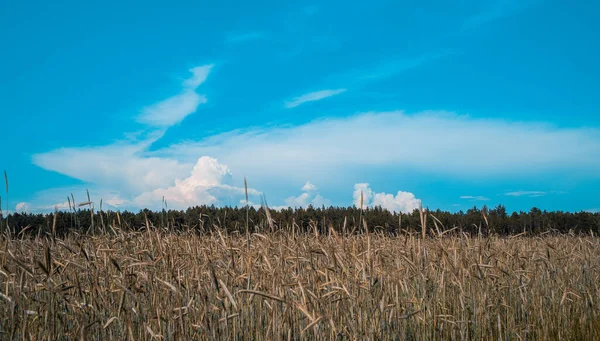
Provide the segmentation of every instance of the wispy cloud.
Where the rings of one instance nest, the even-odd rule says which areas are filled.
[[[448,49],[435,52],[423,53],[423,54],[407,56],[400,55],[387,57],[383,59],[377,60],[370,64],[366,65],[357,65],[350,70],[328,76],[323,82],[326,84],[343,84],[351,90],[359,89],[372,83],[396,76],[413,69],[459,52],[455,50]]]
[[[399,112],[370,113],[348,117],[318,120],[299,126],[234,132],[213,136],[198,142],[187,142],[156,151],[155,154],[184,159],[198,155],[212,155],[238,171],[249,176],[263,176],[293,178],[297,175],[308,176],[315,181],[326,181],[330,172],[342,171],[348,167],[398,167],[462,178],[484,177],[499,179],[508,176],[526,177],[550,172],[567,171],[576,171],[581,174],[587,170],[600,169],[600,130],[580,128],[560,128],[541,123],[522,123],[503,120],[479,119],[443,112],[427,112],[409,114]],[[599,176],[595,173],[588,171],[586,176]]]
[[[182,84],[189,90],[196,90],[199,86],[205,82],[209,74],[214,66],[213,64],[206,65],[195,67],[189,70],[194,75],[186,80]]]
[[[319,91],[308,93],[285,102],[284,105],[287,108],[293,108],[307,102],[320,100],[329,97],[345,92],[349,89],[355,91],[360,89],[372,83],[396,76],[402,73],[422,65],[455,53],[457,52],[453,50],[446,50],[436,53],[428,53],[411,57],[397,56],[377,61],[370,65],[357,67],[347,71],[327,76],[320,82],[325,87],[330,84],[344,84],[346,88]]]
[[[442,112],[424,112],[410,115],[402,112],[385,112],[314,121],[301,126],[236,131],[212,136],[201,141],[180,143],[153,151],[148,150],[153,142],[160,138],[160,134],[133,141],[126,140],[100,147],[64,148],[36,155],[32,159],[40,167],[73,177],[97,188],[117,189],[122,198],[133,204],[159,203],[162,196],[169,197],[173,205],[184,205],[191,202],[209,202],[224,199],[234,203],[242,189],[234,187],[242,181],[231,176],[222,166],[251,178],[257,184],[304,180],[309,177],[316,182],[330,181],[330,174],[346,174],[348,169],[364,167],[389,170],[402,168],[460,178],[485,177],[490,180],[518,176],[522,178],[552,172],[600,169],[600,131],[593,129],[559,128],[539,123],[517,123],[500,120],[484,120]],[[382,206],[392,210],[409,209],[402,202],[416,202],[410,193],[374,193],[366,186],[367,203]],[[300,196],[288,198],[290,204],[316,203],[316,186],[306,183]],[[546,192],[536,191],[514,191],[505,194],[515,196],[536,196]],[[479,196],[463,196],[464,201],[484,198]],[[597,173],[587,172],[580,176],[597,177]],[[215,180],[202,185],[200,178]],[[210,156],[214,161],[208,161],[201,156]]]
[[[120,141],[113,144],[104,146],[73,148],[63,148],[44,153],[34,155],[32,159],[33,163],[42,168],[60,173],[88,183],[101,185],[110,188],[120,188],[129,193],[145,191],[167,186],[176,178],[182,178],[194,164],[188,163],[182,163],[175,159],[167,158],[145,157],[144,153],[152,143],[147,141],[132,142],[128,141]]]
[[[340,94],[346,91],[346,89],[333,89],[331,90],[325,90],[308,93],[295,98],[285,103],[285,108],[293,108],[308,102],[316,101],[320,100]]]
[[[168,127],[183,121],[189,115],[195,112],[199,105],[207,102],[206,96],[197,94],[196,90],[201,84],[205,82],[213,66],[214,65],[210,64],[190,69],[193,75],[189,78],[183,81],[183,89],[181,93],[144,108],[138,118],[138,122],[155,127]]]
[[[482,196],[471,196],[465,195],[467,196],[460,196],[460,199],[462,199],[474,201],[486,201],[490,200],[489,198]]]
[[[508,192],[504,193],[505,196],[520,197],[524,196],[532,198],[535,197],[539,197],[544,196],[548,193],[541,191],[514,191],[512,192]]]
[[[205,96],[199,95],[193,91],[186,91],[180,94],[164,100],[143,109],[142,114],[138,119],[139,122],[153,126],[164,127],[171,126],[180,122],[188,116],[196,111],[199,105],[208,102]]]
[[[226,42],[229,43],[233,44],[238,43],[243,43],[253,41],[260,40],[265,38],[265,33],[260,31],[248,31],[250,32],[235,33],[231,33],[226,36]]]

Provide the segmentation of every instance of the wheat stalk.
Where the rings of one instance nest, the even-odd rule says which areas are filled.
[[[419,211],[421,224],[422,230],[422,238],[424,239],[426,238],[427,230],[427,209],[424,210],[422,204],[422,202],[419,202]]]
[[[5,224],[7,233],[10,233],[9,220],[9,194],[9,183],[8,179],[7,172],[5,169],[4,171],[5,187],[6,193],[6,197],[5,202],[6,200],[6,211],[7,215],[5,219]]]

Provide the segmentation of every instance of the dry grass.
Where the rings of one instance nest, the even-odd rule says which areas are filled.
[[[311,234],[296,236],[287,233],[253,234],[249,244],[245,235],[229,235],[219,232],[206,236],[145,231],[114,236],[70,237],[66,239],[4,240],[0,248],[0,339],[29,340],[80,339],[133,340],[252,339],[264,340],[313,338],[326,339],[507,339],[518,340],[565,339],[600,339],[599,282],[600,244],[597,238],[565,236],[498,238],[471,238],[456,236],[423,239],[407,235],[394,238],[373,234],[346,237]]]

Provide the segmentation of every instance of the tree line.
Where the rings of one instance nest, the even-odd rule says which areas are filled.
[[[201,206],[191,207],[184,211],[178,210],[153,211],[146,209],[135,212],[96,211],[92,209],[80,209],[67,212],[62,211],[46,214],[17,213],[1,218],[2,229],[15,236],[20,235],[48,234],[63,235],[70,232],[85,233],[107,233],[120,231],[142,230],[148,227],[169,230],[174,232],[191,229],[201,233],[208,233],[217,229],[224,230],[230,233],[259,232],[283,230],[299,233],[329,233],[332,229],[339,233],[381,232],[393,235],[400,233],[421,232],[424,223],[428,234],[437,234],[449,231],[453,233],[512,235],[523,233],[532,234],[555,233],[600,234],[600,213],[581,212],[543,211],[535,207],[527,212],[522,211],[509,214],[504,206],[500,205],[491,209],[474,207],[465,211],[451,212],[439,210],[423,212],[427,220],[423,222],[420,210],[403,214],[393,213],[380,207],[360,209],[355,207],[313,207],[277,210],[270,210],[265,207],[227,207]]]

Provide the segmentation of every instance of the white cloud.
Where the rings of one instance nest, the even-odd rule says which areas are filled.
[[[62,148],[33,156],[33,162],[42,168],[60,173],[82,181],[96,194],[96,208],[101,198],[113,207],[160,204],[163,195],[172,207],[210,203],[237,204],[243,197],[243,188],[235,187],[229,168],[252,179],[254,183],[262,184],[310,178],[316,182],[331,181],[332,173],[341,178],[351,173],[347,169],[378,169],[387,171],[401,169],[464,178],[483,177],[490,179],[512,176],[534,176],[546,172],[568,171],[580,173],[600,168],[600,131],[596,129],[560,128],[538,123],[522,123],[499,120],[478,119],[444,112],[425,112],[409,115],[402,112],[367,113],[348,117],[317,120],[298,126],[228,132],[196,141],[185,142],[150,151],[150,146],[162,137],[168,127],[181,121],[207,99],[194,91],[208,78],[212,64],[191,69],[192,77],[183,81],[181,93],[146,108],[139,120],[158,130],[129,134],[128,139],[101,146]],[[410,193],[400,191],[396,195],[374,192],[365,184],[356,184],[355,189],[363,190],[366,204],[383,206],[392,210],[409,210],[419,201]],[[286,202],[298,207],[310,204],[317,206],[329,203],[312,183],[306,182],[299,196],[287,198]],[[301,96],[288,103],[290,107],[342,93],[345,89],[321,91]],[[71,192],[56,188],[43,202],[64,204],[64,197]],[[39,205],[32,200],[29,209],[55,207]],[[544,192],[529,191],[527,195],[539,195]],[[598,176],[589,171],[586,176]],[[384,72],[370,77],[381,77]]]
[[[371,168],[389,171],[407,169],[418,172],[462,178],[484,177],[488,179],[535,176],[549,172],[567,171],[593,177],[598,175],[585,170],[600,169],[600,134],[598,130],[590,129],[557,128],[537,123],[516,123],[499,120],[483,120],[441,112],[427,112],[410,115],[400,112],[364,114],[350,117],[314,121],[304,125],[293,127],[231,132],[213,136],[197,142],[186,142],[149,152],[149,146],[162,136],[160,132],[139,141],[118,141],[110,145],[94,147],[64,148],[32,156],[35,165],[81,180],[92,190],[117,190],[123,201],[119,206],[136,205],[133,199],[145,193],[139,198],[160,203],[160,197],[152,192],[179,193],[174,179],[186,179],[200,156],[211,156],[252,180],[261,187],[273,183],[310,179],[320,182],[331,181],[331,173],[343,178],[349,169]],[[240,191],[223,186],[200,192],[195,198],[202,202],[219,201],[219,195],[230,198]],[[290,203],[302,205],[309,202],[316,206],[321,197],[312,197],[289,197]],[[518,191],[510,195],[542,195],[540,191]],[[366,203],[370,203],[374,194],[364,185]],[[377,199],[392,208],[389,197],[380,195]],[[303,187],[303,192],[317,192],[310,182]],[[43,202],[57,202],[69,192],[58,195]],[[112,195],[103,195],[108,201]],[[243,183],[240,178],[235,183]]]
[[[328,206],[332,205],[330,201],[319,194],[317,187],[308,181],[307,181],[302,188],[303,193],[298,196],[294,196],[288,197],[285,201],[286,206],[283,206],[283,208],[292,207],[292,208],[301,207],[305,208],[309,205],[313,205],[315,207]]]
[[[36,193],[30,202],[24,202],[28,212],[35,213],[40,213],[51,212],[55,210],[69,211],[73,206],[86,209],[90,206],[80,207],[77,205],[88,201],[87,195],[89,191],[91,201],[95,209],[100,210],[102,201],[102,210],[133,209],[137,209],[140,207],[134,207],[131,201],[123,198],[118,191],[112,190],[92,184],[80,185],[74,187],[56,188],[47,189]],[[71,198],[71,193],[76,201],[74,204]]]
[[[600,169],[600,130],[580,128],[559,128],[540,123],[522,123],[503,120],[480,119],[443,112],[424,112],[410,115],[403,112],[387,112],[383,113],[370,113],[349,117],[318,120],[300,126],[232,132],[210,137],[201,141],[177,144],[157,151],[151,154],[184,160],[200,155],[212,155],[248,177],[287,180],[308,176],[315,181],[324,182],[330,179],[331,174],[344,174],[348,167],[377,167],[388,170],[409,169],[413,171],[463,178],[477,178],[498,179],[517,176],[521,178],[552,172],[569,171],[580,176],[599,176],[590,170]]]
[[[184,209],[191,206],[200,205],[207,205],[223,203],[223,198],[231,198],[231,203],[237,203],[241,198],[245,196],[245,189],[227,184],[231,178],[231,173],[229,167],[219,163],[216,159],[204,156],[198,159],[190,174],[187,178],[175,180],[175,185],[164,188],[160,188],[147,192],[142,193],[134,199],[134,203],[140,207],[154,207],[161,203],[164,197],[170,208]],[[261,193],[249,187],[248,192],[252,195],[258,195]]]
[[[29,203],[25,202],[21,202],[16,205],[15,210],[17,212],[27,212],[30,210],[29,205]]]
[[[460,199],[463,199],[475,201],[485,201],[489,200],[489,198],[482,196],[460,196]]]
[[[193,76],[185,80],[183,84],[187,89],[194,90],[198,87],[205,82],[210,72],[214,66],[213,64],[206,65],[195,67],[189,70],[193,75]]]
[[[50,210],[48,209],[55,210],[69,210],[70,208],[69,204],[70,205],[68,201],[63,201],[65,202],[60,202],[53,205],[42,207],[42,210]]]
[[[373,195],[372,191],[369,187],[369,183],[358,183],[354,185],[353,200],[354,207],[361,208],[361,194],[362,196],[362,207],[368,206],[370,202]]]
[[[17,204],[15,208],[15,212],[20,213],[32,213],[49,212],[57,210],[62,211],[66,211],[70,209],[68,201],[63,201],[65,202],[60,202],[53,205],[38,205],[32,204],[28,202],[21,202]]]
[[[189,78],[183,81],[183,91],[179,94],[163,100],[147,107],[143,109],[141,115],[136,119],[141,123],[156,127],[168,127],[181,122],[188,116],[196,111],[199,105],[207,102],[206,96],[197,94],[194,90],[205,82],[213,66],[213,64],[193,68],[189,70],[193,75]]]
[[[340,94],[346,91],[346,89],[336,89],[332,90],[325,90],[308,93],[295,98],[285,103],[285,108],[293,108],[298,106],[307,102],[316,101],[320,100]]]
[[[415,198],[414,194],[409,192],[398,191],[395,197],[391,194],[381,193],[374,194],[372,206],[380,206],[383,208],[393,212],[399,212],[408,213],[412,212],[416,209],[419,208],[420,200]]]
[[[107,146],[72,148],[64,148],[33,156],[33,163],[45,169],[53,171],[108,189],[118,188],[125,193],[138,193],[170,185],[174,179],[184,176],[193,165],[189,163],[182,163],[173,159],[144,156],[145,150],[148,146],[147,142],[130,143],[121,141]]]
[[[503,195],[509,196],[518,197],[524,196],[531,197],[539,197],[544,196],[548,193],[541,191],[515,191],[511,192],[508,192]]]
[[[45,169],[58,172],[83,181],[95,189],[99,189],[104,195],[92,201],[98,208],[100,200],[109,208],[124,208],[160,206],[163,196],[171,208],[183,208],[193,205],[220,203],[229,204],[236,204],[238,199],[233,198],[244,196],[244,189],[229,185],[231,174],[228,167],[209,157],[194,159],[195,167],[191,160],[183,162],[169,157],[157,157],[148,155],[148,148],[164,135],[165,129],[146,132],[128,133],[128,139],[103,146],[71,148],[63,148],[48,152],[34,155],[31,160],[37,165]],[[196,94],[194,90],[205,81],[213,66],[206,65],[190,69],[193,75],[182,83],[184,88],[181,94],[172,97],[144,109],[144,114],[139,118],[141,122],[153,126],[167,127],[180,121],[195,110],[198,104],[205,101],[204,97]],[[69,195],[70,191],[64,187],[39,193],[37,202],[45,203],[52,202]],[[27,205],[31,210],[46,211],[56,208],[68,210],[68,201],[54,205]],[[258,195],[258,191],[249,188],[249,194]],[[111,191],[118,188],[116,192]]]
[[[309,203],[310,205],[310,194],[305,192],[296,197],[292,196],[293,197],[288,197],[285,201],[286,205],[293,208],[296,207],[304,207],[308,206]]]
[[[305,192],[313,192],[317,190],[318,188],[313,184],[308,181],[307,181],[305,185],[303,186],[301,190]]]
[[[103,203],[108,205],[110,207],[117,208],[127,203],[127,200],[126,200],[122,198],[117,194],[112,196],[107,199],[103,200]]]
[[[354,185],[353,200],[355,207],[360,207],[361,192],[363,197],[363,207],[381,207],[392,212],[397,212],[408,213],[412,212],[419,207],[421,201],[415,197],[413,193],[401,191],[398,191],[396,195],[384,193],[374,193],[370,188],[368,183],[359,183]]]
[[[285,208],[290,207],[294,208],[297,207],[301,207],[305,208],[311,205],[315,207],[329,206],[331,205],[331,201],[325,198],[319,194],[313,194],[306,192],[296,197],[292,196],[293,197],[288,197],[285,201]]]
[[[171,126],[180,122],[186,117],[196,111],[198,106],[207,102],[206,96],[200,95],[188,89],[180,94],[164,100],[143,109],[142,114],[138,119],[139,122],[153,126],[164,127]]]
[[[331,206],[331,201],[328,199],[318,194],[312,199],[311,204],[316,207],[320,207],[324,206],[326,207]]]

